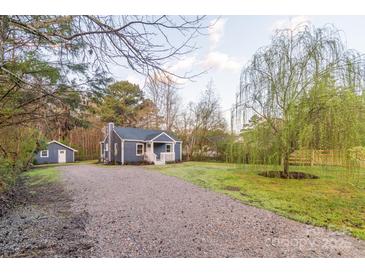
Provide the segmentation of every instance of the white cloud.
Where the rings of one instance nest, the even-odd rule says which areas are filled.
[[[241,69],[241,63],[235,59],[224,53],[217,51],[213,51],[209,53],[208,54],[202,64],[204,68],[214,68],[218,69],[223,70],[237,71]]]
[[[170,71],[175,72],[183,70],[190,70],[193,66],[196,61],[196,57],[194,56],[185,56],[185,57],[179,60],[169,68]]]
[[[273,23],[270,28],[270,31],[274,31],[278,29],[289,29],[293,31],[294,30],[300,30],[301,27],[303,27],[307,26],[311,24],[310,17],[308,16],[296,16],[286,19],[278,20]]]
[[[219,43],[222,39],[224,34],[225,26],[227,19],[225,18],[218,18],[210,22],[211,25],[208,30],[210,43],[210,47],[208,52],[204,59],[198,62],[192,62],[206,69],[212,69],[227,70],[233,72],[239,71],[241,69],[242,63],[233,57],[227,54],[216,49]]]
[[[224,32],[224,28],[227,21],[227,19],[224,19],[221,18],[213,20],[210,23],[211,25],[208,30],[210,42],[211,42],[211,48],[215,48],[218,44],[223,36]]]

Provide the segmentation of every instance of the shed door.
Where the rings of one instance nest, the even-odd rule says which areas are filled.
[[[58,150],[58,163],[66,163],[66,150]]]

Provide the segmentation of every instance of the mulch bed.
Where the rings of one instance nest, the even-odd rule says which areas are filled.
[[[225,190],[232,191],[239,191],[242,189],[240,187],[236,186],[227,186],[223,189]]]
[[[266,171],[258,173],[258,175],[267,177],[272,178],[292,179],[319,179],[319,177],[318,176],[302,172],[289,172],[288,176],[283,173],[285,172],[281,171]]]

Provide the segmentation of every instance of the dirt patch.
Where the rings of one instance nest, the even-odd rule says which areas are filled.
[[[241,188],[237,186],[226,186],[224,189],[224,190],[233,191],[237,192],[241,190]]]
[[[258,173],[258,175],[272,178],[292,179],[319,179],[319,177],[318,176],[302,172],[289,172],[289,174],[287,175],[283,173],[285,172],[279,171],[264,171],[266,172],[262,172]]]
[[[85,232],[85,226],[88,221],[88,215],[85,211],[77,214],[71,212],[70,207],[71,200],[69,195],[60,184],[51,184],[35,187],[27,187],[23,184],[12,190],[12,194],[8,193],[7,200],[3,198],[3,204],[4,208],[2,216],[0,216],[0,257],[89,257],[93,245],[91,240]]]
[[[24,204],[26,202],[28,194],[28,190],[24,183],[24,181],[20,179],[18,179],[16,183],[8,188],[7,190],[0,193],[0,218],[3,216],[10,210],[14,207],[18,205]]]

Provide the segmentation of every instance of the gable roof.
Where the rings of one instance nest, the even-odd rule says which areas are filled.
[[[119,127],[114,127],[114,131],[123,139],[137,140],[144,141],[149,141],[153,139],[159,135],[166,132],[162,130],[158,130],[144,129],[139,128]],[[174,136],[170,134],[167,134],[175,141],[179,141],[179,139]]]
[[[160,138],[162,136],[166,136],[169,140],[174,141],[176,140],[167,134],[168,133],[163,132],[159,134],[152,138],[151,141],[153,141],[157,139],[157,141],[159,137]]]
[[[56,143],[64,147],[74,151],[76,152],[78,151],[66,145],[55,140],[53,140],[49,142],[46,144]]]

